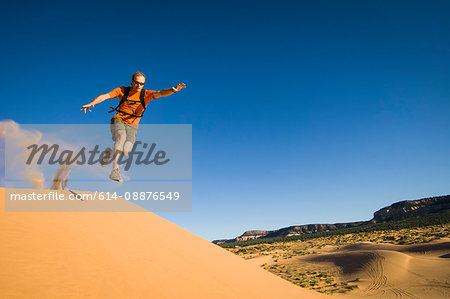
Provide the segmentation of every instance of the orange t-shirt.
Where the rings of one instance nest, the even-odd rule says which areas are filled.
[[[131,102],[125,101],[118,109],[127,113],[137,115],[141,115],[144,109],[140,101],[140,92],[134,92],[131,88],[127,99],[133,101],[138,101],[136,102]],[[138,127],[139,122],[141,118],[139,117],[135,117],[118,112],[113,116],[119,118],[125,123],[136,128]],[[111,99],[114,98],[119,97],[119,103],[123,96],[125,91],[125,87],[119,87],[108,93]],[[153,93],[156,91],[150,90],[145,90],[144,100],[146,108],[150,101],[154,99]]]

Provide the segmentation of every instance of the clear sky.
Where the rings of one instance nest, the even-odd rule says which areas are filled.
[[[138,69],[147,75],[146,89],[163,89],[184,81],[188,87],[178,94],[151,103],[141,124],[192,124],[193,145],[193,211],[185,213],[158,213],[163,217],[209,240],[234,237],[250,229],[274,229],[297,224],[345,222],[370,219],[374,211],[393,202],[450,193],[450,1],[284,1],[273,1],[11,1],[3,4],[0,21],[2,41],[1,54],[2,109],[0,119],[11,119],[21,124],[108,124],[111,114],[106,113],[112,103],[102,103],[85,116],[78,109],[98,95],[129,84],[131,74]]]

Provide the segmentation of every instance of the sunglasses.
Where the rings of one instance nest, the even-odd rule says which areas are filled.
[[[144,86],[145,83],[136,81],[133,81],[135,84]]]

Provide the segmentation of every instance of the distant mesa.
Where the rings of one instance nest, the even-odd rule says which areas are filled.
[[[413,217],[435,213],[450,209],[450,195],[445,195],[447,196],[442,196],[426,198],[418,200],[408,200],[395,203],[387,207],[383,208],[379,210],[374,213],[374,217],[370,222],[378,223],[401,220]]]
[[[250,241],[250,240],[270,238],[283,238],[299,236],[317,233],[322,233],[340,229],[355,228],[366,225],[373,224],[394,222],[398,221],[441,213],[450,210],[450,195],[446,195],[414,200],[407,200],[398,202],[383,208],[375,212],[373,218],[368,221],[363,221],[346,223],[326,224],[312,224],[292,226],[271,231],[255,230],[247,231],[243,234],[233,239],[228,239],[214,240],[213,243],[220,245],[229,243]]]

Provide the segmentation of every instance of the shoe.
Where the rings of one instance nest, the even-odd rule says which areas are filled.
[[[110,148],[106,148],[103,153],[103,157],[100,161],[100,165],[103,167],[106,167],[111,161],[110,162],[112,155],[112,149]]]
[[[116,168],[112,170],[109,177],[110,179],[118,182],[121,182],[121,177],[120,173],[119,168]]]

